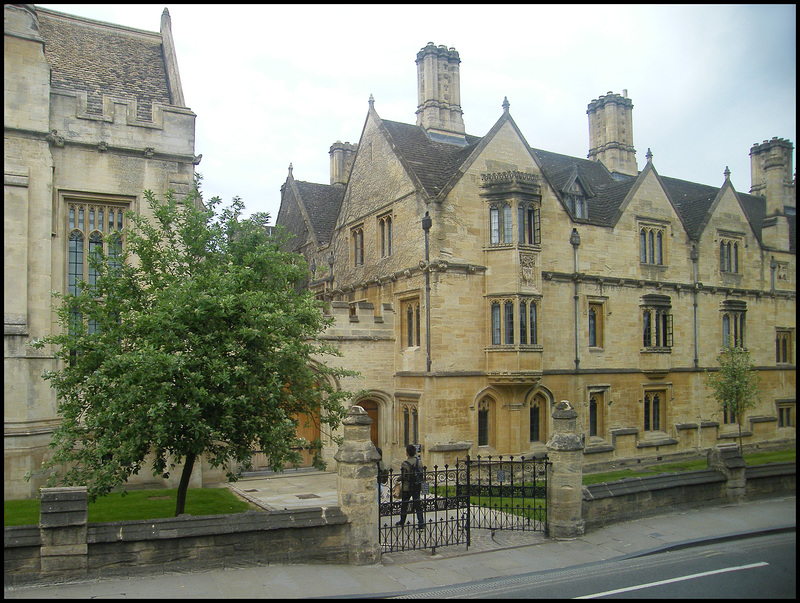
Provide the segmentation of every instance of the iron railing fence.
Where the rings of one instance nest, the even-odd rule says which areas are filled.
[[[474,528],[547,532],[547,479],[550,463],[546,457],[506,457],[478,456],[457,461],[459,473],[466,475],[466,480],[458,485],[458,494],[467,496],[470,501],[470,526]]]
[[[395,487],[400,477],[400,472],[389,471],[387,484],[381,486],[379,497],[379,542],[383,552],[428,548],[435,552],[436,547],[464,544],[468,547],[470,543],[469,498],[465,493],[458,493],[458,483],[467,479],[466,473],[459,474],[459,468],[446,465],[442,468],[436,466],[431,470],[424,466],[424,480],[420,492],[419,501],[424,520],[423,527],[419,527],[413,496],[405,501]],[[399,525],[405,505],[406,509],[405,525]],[[460,470],[464,472],[468,469],[464,467]]]

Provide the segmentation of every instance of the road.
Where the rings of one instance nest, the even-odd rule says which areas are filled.
[[[624,559],[589,564],[563,570],[532,573],[512,578],[499,578],[452,587],[411,593],[397,598],[664,598],[796,598],[796,532],[791,532],[738,539]]]

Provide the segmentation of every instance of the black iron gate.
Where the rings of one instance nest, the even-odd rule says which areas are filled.
[[[381,485],[379,497],[379,542],[383,552],[430,548],[459,544],[469,545],[469,498],[466,493],[458,493],[458,483],[466,479],[465,468],[445,466],[442,470],[435,465],[433,471],[424,468],[424,480],[418,501],[425,521],[421,526],[418,522],[414,497],[404,501],[397,487],[400,474],[390,470],[386,485]],[[405,506],[405,524],[399,523],[403,515]]]
[[[425,480],[418,500],[425,520],[422,528],[418,524],[414,498],[403,501],[399,492],[393,487],[398,476],[390,471],[387,484],[381,487],[379,510],[379,541],[383,552],[439,547],[460,544],[470,545],[470,528],[483,528],[495,530],[547,531],[547,476],[550,463],[545,457],[478,457],[474,459],[458,460],[455,466],[425,470]],[[404,506],[406,511],[405,523],[399,526]]]

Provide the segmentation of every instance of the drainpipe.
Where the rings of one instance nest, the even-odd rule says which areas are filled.
[[[574,284],[574,296],[575,336],[575,363],[576,371],[579,370],[579,307],[578,284],[578,248],[580,244],[580,237],[576,228],[573,228],[570,238],[570,242],[574,250],[574,274],[573,278]]]
[[[699,366],[698,352],[699,346],[698,313],[698,268],[699,252],[696,246],[693,244],[690,253],[690,258],[692,262],[693,302],[693,323],[694,345],[694,368],[698,370]],[[698,398],[697,435],[696,447],[699,453],[702,446],[702,408],[700,400]]]
[[[694,343],[694,369],[699,367],[698,351],[699,347],[698,314],[698,268],[699,252],[693,244],[690,254],[690,258],[692,262],[692,266],[693,270],[692,274],[693,284],[693,321]]]
[[[770,290],[773,294],[775,292],[776,280],[776,272],[778,265],[777,261],[775,259],[772,255],[769,266],[770,268]]]
[[[424,232],[425,242],[425,262],[426,266],[425,273],[425,296],[426,318],[426,371],[430,374],[431,368],[431,349],[430,326],[430,277],[429,254],[429,231],[432,225],[432,220],[427,210],[422,220],[422,227]]]

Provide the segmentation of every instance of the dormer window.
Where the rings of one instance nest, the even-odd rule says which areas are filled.
[[[571,213],[577,218],[584,218],[588,217],[588,214],[586,206],[586,199],[583,195],[571,193],[566,196],[567,204]]]
[[[581,174],[578,168],[575,167],[571,176],[561,190],[562,196],[570,212],[574,218],[588,218],[588,210],[587,199],[594,194],[587,181]]]

